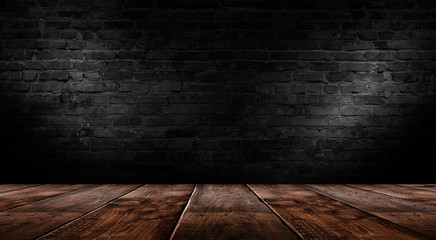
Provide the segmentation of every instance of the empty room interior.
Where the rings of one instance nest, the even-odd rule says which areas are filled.
[[[107,240],[183,239],[190,240],[286,239],[305,240],[313,239],[328,240],[340,239],[387,240],[436,239],[436,176],[435,172],[436,122],[436,1],[432,0],[0,0],[0,7],[0,215],[0,240]]]

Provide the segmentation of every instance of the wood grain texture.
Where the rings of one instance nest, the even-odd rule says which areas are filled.
[[[119,185],[108,184],[95,186],[37,202],[1,212],[0,213],[0,240],[18,240],[33,239],[42,235],[62,225],[119,197],[139,187],[141,185]]]
[[[414,188],[428,191],[436,192],[436,184],[399,184],[399,185],[410,188]]]
[[[18,190],[23,189],[40,185],[41,184],[4,184],[0,185],[0,193],[3,193]]]
[[[415,202],[373,192],[366,190],[343,185],[332,184],[322,185],[309,184],[303,186],[307,188],[357,208],[400,225],[432,238],[436,238],[436,206],[428,204]]]
[[[80,218],[41,237],[40,240],[59,239],[65,240],[88,239],[121,239],[126,240],[133,239],[137,240],[158,239],[167,239],[184,208],[193,190],[194,185],[159,185],[147,185],[140,188],[95,211],[85,215]]]
[[[424,202],[424,203],[436,205],[436,192],[429,191],[420,189],[411,188],[399,185],[391,184],[376,184],[378,185],[370,184],[350,184],[350,186],[356,187],[371,191],[388,195],[412,201]]]
[[[244,185],[197,185],[188,205],[171,239],[175,240],[184,239],[277,239],[298,239],[297,235],[281,222],[279,218],[265,205]]]
[[[296,185],[278,185],[250,184],[249,187],[261,198],[293,229],[298,233],[302,239],[320,239],[327,240],[348,239],[352,240],[357,239],[373,240],[424,239],[431,239],[399,226],[391,222],[351,207],[330,198],[308,190]]]
[[[0,195],[0,211],[2,211],[16,207],[45,199],[76,190],[85,188],[91,185],[87,184],[67,185],[55,184],[47,184],[23,189],[10,192],[2,193]]]

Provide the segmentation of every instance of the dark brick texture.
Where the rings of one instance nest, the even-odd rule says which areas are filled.
[[[267,183],[318,182],[413,182],[435,180],[432,164],[435,160],[436,132],[436,1],[430,0],[93,0],[1,0],[0,5],[0,91],[2,182],[263,182]]]

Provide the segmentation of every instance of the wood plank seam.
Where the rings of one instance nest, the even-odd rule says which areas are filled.
[[[58,195],[45,199],[40,200],[35,202],[30,203],[21,205],[19,206],[13,207],[9,209],[3,211],[7,211],[12,210],[16,208],[25,206],[30,205],[37,203],[39,203],[50,200],[55,199],[61,197],[65,195],[74,194],[74,193],[86,190],[89,188],[95,187],[92,185],[89,186],[81,189],[74,190],[70,192],[65,193]]]
[[[289,229],[295,233],[296,233],[299,238],[300,239],[304,239],[303,235],[290,223],[284,218],[273,208],[257,194],[255,190],[250,187],[249,184],[246,184],[246,185],[256,196],[259,200],[263,203],[279,218],[283,224],[289,228]]]
[[[359,208],[349,204],[339,199],[332,196],[330,196],[314,189],[312,189],[301,184],[296,184],[308,190],[322,195],[330,198],[334,200],[342,203],[350,207],[364,212],[373,216],[389,222],[393,224],[402,228],[408,229],[408,230],[413,232],[418,235],[429,238],[427,237],[430,237],[414,230],[403,226],[384,218],[378,216],[372,213]]]
[[[102,205],[92,210],[85,213],[80,216],[73,219],[67,222],[66,222],[55,228],[34,238],[34,239],[38,239],[45,236],[52,232],[69,224],[74,222],[74,221],[78,220],[83,217],[96,211],[108,205],[122,197],[136,190],[141,187],[145,186],[144,184],[139,186],[138,187],[133,189],[118,197],[113,199]],[[93,185],[89,186],[92,187],[92,186]],[[85,189],[87,189],[86,187]]]
[[[1,210],[0,211],[0,212],[12,210],[16,208],[25,206],[31,204],[37,203],[52,199],[59,197],[61,197],[64,195],[77,192],[78,191],[85,190],[93,186],[91,184],[90,186],[73,190],[68,192],[63,193],[50,197],[33,202],[31,202],[15,206]],[[43,186],[49,184],[42,184],[42,185],[30,187],[30,188]],[[20,189],[16,191],[19,191],[24,189]],[[23,188],[26,189],[28,188]]]
[[[22,190],[26,189],[40,186],[46,185],[48,184],[36,184],[33,186],[29,186],[21,188],[8,190],[6,191],[0,191],[1,194],[5,193],[9,193],[9,192]]]
[[[373,191],[363,188],[360,187],[347,184],[344,184],[349,187],[358,189],[366,192],[378,194],[383,195],[389,197],[395,198],[400,200],[405,201],[412,203],[418,203],[422,205],[433,205],[431,204],[420,201],[412,199],[398,197],[396,196],[384,193],[375,191]]]
[[[190,195],[186,204],[180,216],[170,234],[168,240],[172,240],[186,212],[191,202],[192,197],[194,194],[196,190],[197,186],[197,184],[196,184],[193,189],[193,190]]]
[[[411,189],[420,190],[427,191],[433,193],[435,193],[436,191],[436,190],[428,189],[424,186],[420,187],[414,186],[410,186],[407,184],[397,184],[400,186],[406,187]],[[425,185],[424,183],[423,185]]]

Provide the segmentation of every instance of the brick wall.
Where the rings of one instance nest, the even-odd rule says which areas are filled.
[[[436,2],[431,0],[259,0],[176,0],[6,0],[0,2],[0,97],[2,164],[2,180],[8,182],[96,182],[100,181],[185,182],[337,182],[424,181],[435,178],[429,163],[434,162],[436,106]],[[5,173],[13,173],[14,177],[6,177]]]

